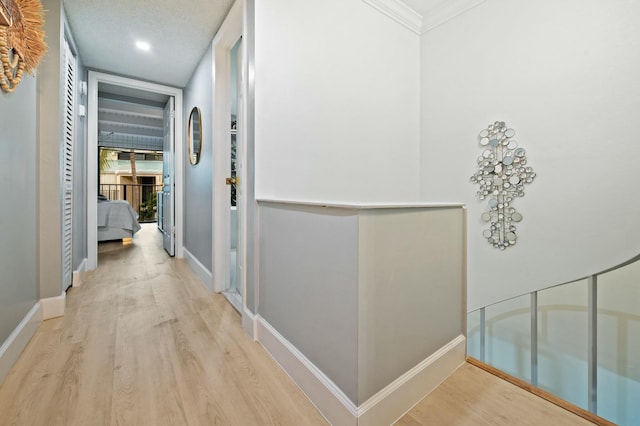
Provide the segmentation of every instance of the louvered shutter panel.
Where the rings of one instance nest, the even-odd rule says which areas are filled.
[[[63,188],[62,251],[63,263],[62,267],[63,277],[62,285],[64,290],[71,286],[72,282],[72,243],[73,173],[73,150],[75,119],[74,113],[75,109],[75,91],[76,69],[76,59],[73,55],[65,39],[65,80],[64,103],[63,156]]]

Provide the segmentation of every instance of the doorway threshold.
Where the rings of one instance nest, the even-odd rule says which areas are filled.
[[[225,297],[234,308],[241,316],[242,314],[242,299],[238,291],[236,290],[229,289],[222,292]]]

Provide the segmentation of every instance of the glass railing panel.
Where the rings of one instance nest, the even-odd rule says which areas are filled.
[[[467,314],[467,355],[482,361],[480,345],[481,338],[480,321],[480,310],[476,310]]]
[[[598,281],[597,306],[598,342],[597,414],[620,425],[640,425],[640,261],[599,276]]]
[[[529,382],[531,377],[531,361],[530,345],[531,341],[530,310],[530,297],[529,294],[485,307],[485,325],[486,331],[485,346],[485,359],[487,363],[516,377]]]
[[[587,279],[551,288],[538,292],[538,387],[543,389],[584,409],[588,409],[588,286]]]

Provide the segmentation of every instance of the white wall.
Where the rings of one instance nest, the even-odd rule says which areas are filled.
[[[419,195],[419,37],[360,0],[265,0],[255,4],[255,126],[256,198],[308,200],[362,201],[416,200]]]
[[[421,197],[424,201],[463,202],[469,205],[469,310],[512,296],[578,278],[622,262],[640,252],[640,197],[636,196],[634,186],[640,149],[637,138],[640,133],[640,86],[637,81],[640,70],[640,28],[636,22],[640,12],[640,3],[624,1],[574,0],[562,1],[490,0],[421,36]],[[483,227],[479,217],[487,205],[475,198],[476,187],[468,179],[475,171],[475,161],[481,150],[476,138],[479,131],[496,120],[505,121],[517,131],[516,138],[527,151],[530,164],[538,174],[535,181],[527,187],[525,196],[513,204],[525,217],[518,227],[518,245],[503,252],[492,248],[481,235]]]

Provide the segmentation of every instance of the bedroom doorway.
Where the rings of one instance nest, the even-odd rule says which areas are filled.
[[[89,71],[88,94],[87,200],[87,246],[88,250],[87,269],[96,269],[98,260],[98,240],[127,237],[132,235],[118,235],[122,230],[130,234],[138,224],[124,225],[117,223],[112,226],[106,222],[104,208],[116,208],[97,201],[100,193],[115,204],[126,204],[138,217],[140,222],[158,222],[158,229],[162,234],[163,246],[169,255],[181,257],[182,231],[182,90],[165,86],[97,72]],[[110,173],[101,173],[106,163]],[[106,150],[108,161],[104,162]]]

